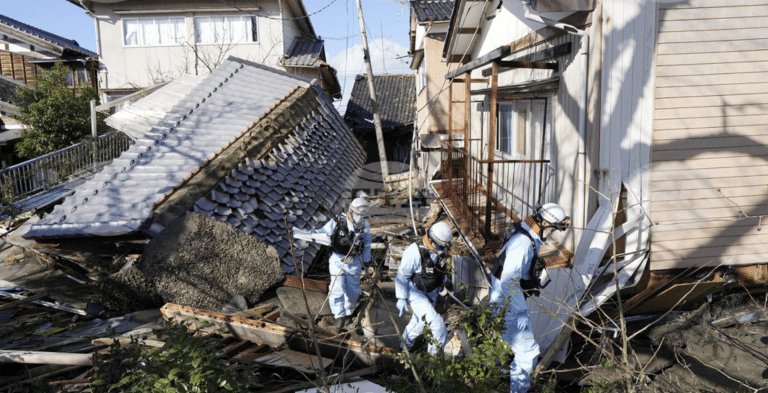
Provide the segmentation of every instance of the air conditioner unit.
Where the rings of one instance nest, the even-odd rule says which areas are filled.
[[[586,11],[590,11],[594,9],[594,0],[534,0],[532,6],[535,11],[539,13],[554,12],[565,12]]]

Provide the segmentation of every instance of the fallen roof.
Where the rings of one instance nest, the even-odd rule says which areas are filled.
[[[444,21],[450,20],[454,4],[454,0],[411,0],[410,4],[419,22]]]
[[[315,67],[318,60],[324,60],[324,54],[323,50],[324,46],[324,41],[320,39],[307,38],[303,37],[296,37],[294,40],[283,61],[283,65],[289,67]]]
[[[0,14],[0,25],[4,25],[10,28],[8,32],[12,34],[13,32],[20,33],[24,35],[30,35],[42,39],[59,47],[90,56],[96,57],[97,54],[87,49],[80,47],[77,41],[65,38],[38,28],[26,24]]]
[[[189,94],[204,78],[185,74],[139,100],[128,105],[113,115],[105,119],[106,124],[128,135],[133,139],[139,139],[152,129],[178,102]]]
[[[379,106],[382,127],[388,129],[410,125],[415,121],[416,108],[415,74],[385,74],[383,75],[374,75],[373,81]],[[374,126],[372,122],[373,116],[367,77],[359,74],[355,80],[344,118],[347,123],[351,128],[364,130],[368,129],[373,130]]]
[[[293,75],[271,68],[230,57],[174,107],[155,127],[118,158],[30,229],[23,237],[46,238],[89,236],[118,236],[142,231],[152,233],[180,215],[193,209],[228,223],[276,247],[283,262],[283,271],[294,272],[292,249],[299,261],[311,262],[320,247],[297,240],[291,246],[284,221],[299,228],[316,228],[343,209],[364,160],[362,149],[322,90]]]

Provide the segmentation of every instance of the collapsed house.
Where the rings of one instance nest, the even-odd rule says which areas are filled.
[[[64,238],[107,237],[113,239],[134,235],[153,237],[175,219],[189,211],[196,211],[222,221],[276,248],[286,274],[295,272],[291,248],[298,261],[309,265],[320,246],[297,240],[290,244],[287,227],[315,229],[343,209],[365,158],[361,148],[335,110],[329,97],[309,81],[282,71],[230,57],[186,95],[165,116],[131,147],[38,222],[30,226],[24,237],[41,241]]]

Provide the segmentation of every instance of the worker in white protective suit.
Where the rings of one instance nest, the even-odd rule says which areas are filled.
[[[327,233],[331,238],[332,255],[329,259],[329,270],[331,277],[328,299],[330,308],[335,318],[334,326],[340,329],[352,323],[352,315],[361,292],[360,285],[360,278],[363,265],[367,266],[371,260],[371,240],[370,227],[364,218],[368,214],[369,204],[364,198],[358,197],[353,200],[349,207],[348,212],[331,220],[314,233]]]
[[[408,349],[412,347],[416,338],[422,333],[426,321],[441,348],[445,345],[447,338],[447,332],[443,318],[435,311],[434,304],[440,291],[451,290],[447,274],[447,267],[448,251],[452,238],[452,228],[444,222],[438,222],[429,229],[422,240],[422,246],[414,242],[404,251],[395,280],[396,288],[397,306],[401,317],[410,304],[413,314],[402,335],[403,341]],[[430,354],[435,354],[439,348],[430,342],[428,349]]]
[[[501,338],[509,343],[514,353],[514,358],[510,366],[510,392],[521,393],[527,392],[530,386],[530,374],[535,366],[540,351],[533,334],[523,289],[538,289],[538,277],[543,267],[543,261],[539,260],[538,255],[542,243],[556,230],[564,230],[568,227],[570,219],[561,207],[553,203],[549,203],[540,207],[535,214],[518,223],[512,225],[505,234],[501,250],[492,271],[492,287],[490,293],[490,301],[501,304],[508,298],[509,302],[506,312],[505,322],[506,330]]]

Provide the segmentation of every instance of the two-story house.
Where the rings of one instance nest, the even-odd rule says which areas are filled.
[[[98,67],[98,61],[97,54],[80,46],[77,41],[65,38],[49,32],[2,15],[0,15],[0,74],[21,84],[29,84],[46,69],[51,67],[58,62],[63,62],[73,70],[68,77],[68,83],[73,87],[85,85],[93,87],[97,87],[95,75]]]
[[[311,80],[316,78],[330,97],[340,98],[340,87],[335,70],[326,63],[323,42],[316,34],[302,1],[298,0],[231,1],[223,2],[212,0],[172,0],[160,2],[147,0],[66,0],[85,9],[95,22],[97,45],[101,66],[98,74],[100,90],[104,103],[147,87],[186,74],[205,76],[229,56],[234,56],[256,63],[279,68]]]

